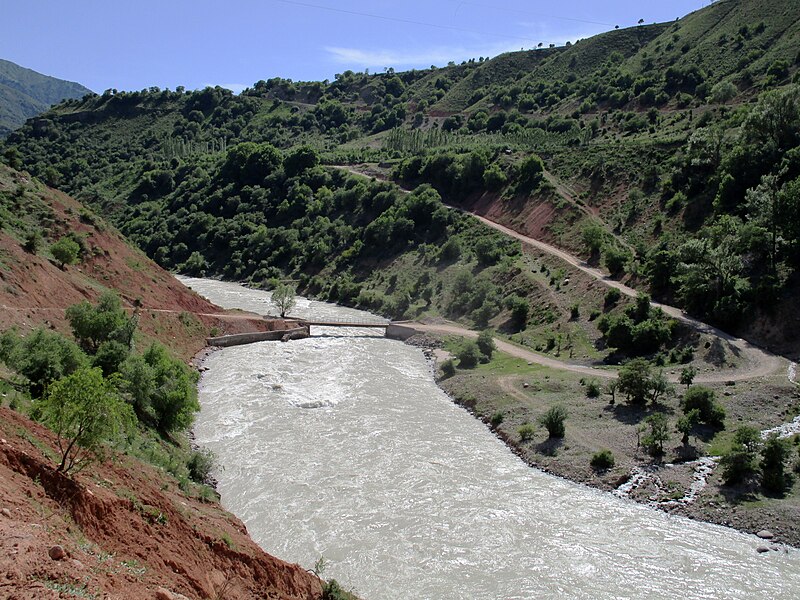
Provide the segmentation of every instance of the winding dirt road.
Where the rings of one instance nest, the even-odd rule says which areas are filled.
[[[659,308],[668,315],[701,333],[716,337],[728,344],[731,351],[741,364],[733,369],[721,369],[711,373],[698,374],[694,381],[700,383],[714,383],[755,379],[769,376],[788,365],[786,360],[752,344],[687,315],[679,308],[652,301],[652,306]],[[638,291],[612,279],[598,269],[591,267],[583,260],[559,248],[522,234],[487,218],[454,206],[445,204],[449,208],[472,216],[487,226],[519,241],[557,258],[599,281],[608,287],[617,289],[626,296],[636,298]],[[562,362],[495,338],[498,349],[518,358],[555,369],[560,369],[609,379],[618,377],[616,372]],[[477,333],[452,323],[442,324],[413,323],[413,327],[425,332],[456,335],[472,338],[477,337]],[[371,178],[379,177],[374,173],[364,173],[352,166],[337,165],[333,167],[343,169],[353,174]],[[548,172],[548,180],[558,188],[560,182]],[[568,190],[559,191],[574,202]],[[408,193],[412,190],[400,187],[403,192]]]

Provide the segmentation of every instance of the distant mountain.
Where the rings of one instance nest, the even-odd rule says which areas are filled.
[[[45,111],[52,105],[67,99],[80,98],[93,92],[80,84],[54,78],[20,66],[12,62],[0,59],[0,138],[7,136],[10,132],[20,126],[29,118]]]

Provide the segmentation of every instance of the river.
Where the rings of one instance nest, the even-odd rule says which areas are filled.
[[[323,555],[328,565],[323,573],[368,599],[531,599],[535,598],[626,599],[792,599],[800,597],[800,551],[755,552],[762,541],[726,528],[672,516],[543,473],[524,464],[478,421],[452,403],[437,386],[421,351],[367,330],[316,329],[312,338],[287,343],[269,342],[225,349],[209,356],[200,386],[201,411],[195,427],[196,441],[215,452],[222,504],[245,522],[251,535],[267,552],[309,568]],[[183,278],[183,282],[220,306],[270,313],[269,294],[224,282]],[[369,318],[365,313],[299,298],[293,315],[320,318]]]

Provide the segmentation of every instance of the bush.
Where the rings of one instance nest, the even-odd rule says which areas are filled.
[[[567,411],[563,406],[557,405],[550,408],[545,414],[540,417],[540,422],[547,430],[550,438],[563,438],[565,434],[565,427],[564,422],[567,417]]]
[[[742,426],[736,431],[733,443],[729,451],[723,455],[720,462],[722,467],[722,476],[726,486],[738,483],[751,476],[757,472],[757,456],[761,443],[759,430],[749,426]]]
[[[703,386],[695,385],[688,388],[681,402],[681,407],[684,413],[686,414],[695,409],[699,411],[699,421],[714,427],[722,428],[724,426],[725,412],[724,408],[715,401],[715,394],[713,390]]]
[[[663,445],[669,440],[668,418],[662,413],[655,413],[646,418],[645,421],[650,427],[650,431],[642,438],[642,444],[652,456],[658,456],[664,453]]]
[[[475,368],[483,355],[480,350],[476,342],[471,340],[463,343],[457,354],[457,358],[459,359],[459,368]]]
[[[35,230],[26,234],[23,245],[24,250],[30,254],[34,254],[38,251],[41,246],[42,240],[42,236],[39,230]]]
[[[50,246],[50,250],[54,258],[62,269],[67,265],[75,264],[78,260],[78,256],[80,252],[80,246],[75,240],[69,237],[63,237]]]
[[[604,297],[604,306],[607,308],[614,306],[621,298],[621,293],[619,289],[615,288],[610,288],[606,293]]]
[[[593,380],[587,384],[586,391],[586,396],[589,398],[597,398],[601,395],[601,390],[600,386],[598,382]]]
[[[779,438],[774,434],[768,438],[763,447],[761,453],[762,459],[760,465],[762,472],[762,488],[766,491],[773,493],[780,494],[784,492],[789,482],[789,478],[785,472],[785,463],[789,456],[790,447],[787,441]]]
[[[518,296],[511,296],[506,300],[506,305],[511,311],[511,320],[514,327],[517,331],[521,331],[526,328],[530,312],[530,305],[528,301]]]
[[[492,334],[489,330],[484,330],[479,335],[476,342],[479,349],[485,360],[481,362],[487,362],[491,360],[493,352],[497,349]]]
[[[530,423],[525,423],[518,428],[517,432],[520,438],[520,442],[527,442],[533,439],[536,429],[534,425]]]
[[[441,368],[442,374],[444,378],[448,378],[454,376],[456,372],[454,361],[451,359],[447,359],[441,364]]]
[[[615,459],[613,454],[609,449],[604,449],[593,454],[590,461],[590,466],[596,470],[605,470],[614,467],[615,463]]]
[[[626,264],[630,258],[630,255],[624,250],[623,250],[611,245],[605,247],[604,253],[604,263],[612,277],[617,277],[624,274]]]
[[[500,411],[496,411],[498,412],[493,413],[490,419],[490,424],[492,428],[496,428],[502,423],[504,419],[504,414]]]
[[[202,484],[207,482],[214,464],[214,457],[212,452],[206,448],[192,452],[187,462],[187,467],[190,477],[194,482]]]

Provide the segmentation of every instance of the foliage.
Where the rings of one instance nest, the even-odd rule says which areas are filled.
[[[456,354],[456,355],[459,360],[459,368],[472,368],[476,367],[484,355],[480,350],[476,341],[469,340],[462,343]]]
[[[679,419],[676,424],[676,430],[682,434],[682,445],[687,446],[689,442],[689,437],[695,426],[700,420],[700,410],[696,408],[688,411],[681,417]]]
[[[280,284],[272,291],[271,300],[277,309],[281,317],[285,317],[287,313],[289,313],[295,305],[296,301],[295,299],[296,291],[294,287],[290,285]]]
[[[66,236],[60,239],[50,246],[50,250],[56,260],[62,269],[67,265],[71,265],[77,263],[80,250],[80,246],[75,240],[70,237]]]
[[[525,423],[518,428],[517,432],[522,443],[532,440],[536,432],[536,426],[530,423]]]
[[[763,489],[771,493],[782,494],[786,489],[789,483],[789,478],[785,470],[786,462],[790,455],[790,446],[787,440],[781,439],[773,433],[765,442],[761,450],[761,459],[760,466],[762,473],[762,485]]]
[[[187,462],[187,466],[190,478],[195,482],[202,484],[208,482],[214,463],[214,457],[212,452],[208,449],[200,449],[192,452]]]
[[[447,359],[441,364],[441,368],[442,374],[444,378],[448,378],[454,376],[456,372],[454,361],[451,359]]]
[[[117,342],[130,348],[138,321],[136,317],[128,317],[117,294],[109,291],[102,294],[98,302],[97,306],[93,306],[87,301],[68,307],[65,314],[70,324],[76,339],[83,350],[91,354],[96,354],[103,343],[110,342]]]
[[[603,449],[593,454],[590,460],[590,466],[596,470],[606,470],[614,467],[615,463],[615,459],[613,453],[607,449]]]
[[[513,327],[517,332],[526,329],[530,313],[530,303],[525,299],[515,295],[511,295],[506,301],[506,306],[511,310],[511,322]]]
[[[650,298],[645,294],[638,294],[635,303],[629,306],[622,312],[615,312],[604,315],[598,322],[598,328],[602,333],[607,344],[629,355],[638,356],[654,353],[666,344],[672,337],[676,322],[665,315],[661,309],[653,308],[650,303]]]
[[[703,386],[695,385],[688,388],[681,402],[681,407],[686,415],[695,410],[698,410],[698,421],[709,425],[713,427],[720,428],[724,428],[725,412],[723,407],[715,401],[715,392],[709,388]]]
[[[586,385],[586,396],[589,398],[599,398],[601,391],[600,384],[595,380],[590,380]]]
[[[483,356],[482,361],[487,362],[491,360],[493,352],[496,350],[496,347],[492,333],[490,330],[484,330],[479,335],[476,341],[479,350]]]
[[[669,440],[669,429],[667,417],[662,413],[658,412],[649,416],[645,419],[645,423],[649,426],[649,430],[642,438],[641,444],[652,456],[661,456],[664,452],[664,443]]]
[[[556,405],[551,407],[540,417],[539,421],[547,430],[550,438],[563,438],[565,434],[565,425],[564,423],[568,415],[566,410],[567,409],[560,405]]]
[[[720,463],[722,467],[722,476],[726,485],[731,485],[741,482],[754,475],[758,472],[758,453],[761,446],[760,434],[757,429],[749,426],[742,426],[736,430],[731,448],[722,456]]]
[[[28,379],[30,386],[31,395],[35,398],[42,396],[51,383],[75,372],[88,364],[88,359],[76,344],[59,334],[41,328],[35,330],[22,339],[13,329],[0,334],[0,358],[7,366]]]
[[[621,393],[625,394],[629,401],[634,404],[645,404],[647,400],[654,392],[657,384],[652,366],[650,362],[641,358],[637,358],[629,361],[620,368],[618,380],[618,388]]]
[[[58,471],[68,472],[74,468],[82,468],[92,461],[102,456],[102,443],[115,437],[131,425],[133,416],[129,406],[118,396],[112,384],[103,378],[100,369],[83,368],[53,383],[44,399],[40,401],[39,407],[41,418],[57,435],[61,460]]]

